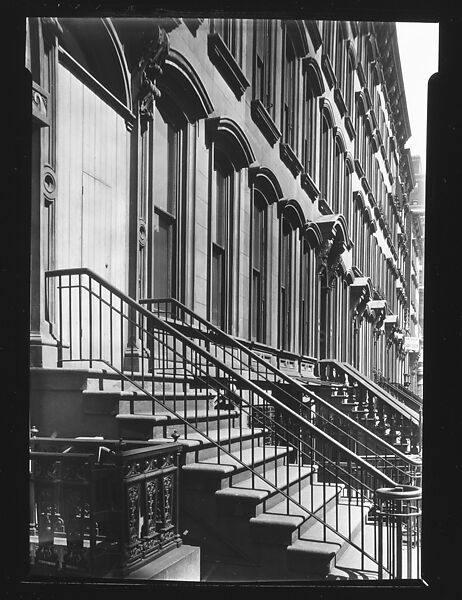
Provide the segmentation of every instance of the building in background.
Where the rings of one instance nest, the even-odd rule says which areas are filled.
[[[413,157],[413,165],[415,180],[415,186],[410,194],[409,203],[408,234],[409,240],[408,245],[409,251],[407,267],[408,285],[410,296],[410,329],[409,333],[412,338],[419,338],[411,343],[415,344],[409,354],[410,384],[411,390],[422,397],[423,393],[423,342],[424,320],[424,254],[425,232],[425,173],[422,169],[421,157]]]
[[[406,339],[420,336],[419,313],[422,223],[408,200],[416,182],[410,152],[405,147],[410,131],[395,24],[346,21],[114,18],[110,19],[30,18],[27,24],[26,64],[32,75],[32,91],[31,422],[42,436],[156,439],[163,442],[172,433],[156,426],[142,430],[116,428],[131,419],[115,415],[121,406],[89,403],[87,381],[101,361],[125,378],[163,375],[163,397],[180,360],[177,349],[182,343],[189,374],[201,367],[191,359],[205,332],[187,342],[173,331],[151,340],[155,320],[146,316],[150,298],[173,298],[195,314],[197,322],[209,322],[207,331],[222,331],[206,344],[241,344],[234,361],[246,359],[234,376],[233,393],[240,395],[239,411],[263,388],[249,393],[237,375],[263,357],[284,377],[297,377],[296,391],[284,393],[258,422],[274,424],[272,447],[279,448],[278,431],[293,427],[283,414],[311,395],[312,416],[297,415],[307,440],[329,431],[349,458],[335,468],[341,468],[370,454],[379,466],[379,456],[397,452],[403,461],[417,460],[416,410],[398,395],[416,368]],[[229,524],[211,542],[205,533],[190,537],[212,564],[213,547],[227,566],[234,562],[222,538],[232,534]],[[136,548],[145,531],[134,513],[146,516],[150,503],[138,507],[138,491],[129,501],[130,548]],[[224,349],[201,358],[216,374],[226,361]],[[364,429],[358,429],[358,421],[379,437],[374,451],[364,450]],[[209,371],[199,378],[219,395],[223,380]],[[253,440],[255,421],[253,404],[244,425],[249,439]],[[341,397],[346,398],[344,412],[323,413]],[[168,323],[178,324],[182,310],[173,301]],[[56,408],[49,391],[74,398]],[[367,480],[368,500],[382,481]],[[211,448],[220,448],[220,434],[207,438]],[[295,558],[294,573],[309,569],[309,560],[301,567]],[[324,577],[333,566],[332,556],[321,570]],[[297,546],[289,556],[310,555]],[[362,478],[367,468],[355,467],[354,476]],[[184,425],[187,403],[177,422]],[[218,532],[221,512],[211,526]],[[270,395],[255,406],[272,404]],[[63,371],[74,371],[64,383]],[[352,407],[356,415],[341,416]]]

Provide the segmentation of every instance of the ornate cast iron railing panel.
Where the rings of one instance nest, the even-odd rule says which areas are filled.
[[[123,577],[136,568],[181,545],[181,539],[178,533],[178,457],[183,447],[178,444],[148,444],[144,442],[126,442],[49,438],[31,438],[32,524],[30,534],[32,574],[59,576]]]

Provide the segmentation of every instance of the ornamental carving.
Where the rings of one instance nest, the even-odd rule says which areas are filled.
[[[333,244],[333,239],[325,239],[319,247],[317,256],[318,262],[318,273],[321,272],[323,268],[326,268],[327,264],[327,260]]]
[[[128,540],[129,544],[135,543],[138,539],[138,535],[139,515],[138,511],[139,509],[139,485],[131,485],[127,490],[128,531]]]
[[[156,84],[158,77],[162,75],[162,67],[169,52],[169,43],[167,34],[165,30],[156,25],[152,37],[143,50],[138,64],[139,72],[139,106],[140,116],[144,119],[150,120],[153,118],[154,102],[162,95]]]

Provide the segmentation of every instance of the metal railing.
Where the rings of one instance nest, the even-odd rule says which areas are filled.
[[[163,298],[161,299],[141,299],[140,303],[151,307],[151,311],[158,317],[165,320],[178,331],[191,338],[217,358],[257,385],[277,396],[283,403],[305,417],[338,441],[397,482],[404,484],[417,484],[420,476],[420,461],[413,459],[349,416],[258,355],[242,343],[218,328],[175,299]],[[373,416],[375,408],[368,405],[367,409]]]
[[[379,579],[385,572],[389,573],[392,579],[419,579],[421,575],[420,547],[421,541],[422,493],[421,488],[414,486],[403,486],[405,487],[384,488],[376,490],[377,502],[376,516],[378,524],[378,544],[380,557]]]
[[[327,381],[339,383],[350,389],[354,390],[355,399],[360,412],[369,413],[376,428],[380,433],[394,439],[403,446],[407,447],[407,452],[416,455],[421,451],[421,411],[416,410],[400,401],[377,383],[367,378],[351,365],[334,359],[322,359],[319,366],[321,378]]]
[[[421,398],[403,385],[397,382],[392,382],[381,375],[376,376],[376,383],[385,390],[410,408],[418,412],[422,409],[423,402]]]
[[[236,471],[247,471],[254,489],[261,482],[283,502],[285,514],[305,513],[304,523],[315,522],[322,526],[322,541],[334,538],[359,550],[362,566],[367,559],[378,565],[378,531],[375,523],[367,523],[366,518],[378,487],[396,487],[397,481],[319,428],[313,411],[302,415],[250,377],[246,377],[170,324],[143,307],[88,269],[68,269],[47,272],[47,279],[57,284],[49,288],[49,294],[56,294],[56,312],[55,333],[59,341],[59,364],[94,365],[101,362],[110,367],[119,379],[121,389],[138,393],[129,400],[129,414],[121,417],[145,429],[146,422],[151,423],[151,434],[178,437],[178,428],[185,439],[193,438],[213,449],[214,462],[232,464]],[[324,501],[321,508],[315,508],[313,485],[304,493],[303,480],[308,468],[316,467]],[[327,490],[335,488],[333,516],[328,522],[326,518]],[[339,531],[339,508],[347,506],[346,527]],[[214,393],[214,407],[210,408],[206,393]],[[372,535],[373,543],[366,545],[367,531]],[[399,465],[390,464],[396,474],[402,469]],[[374,458],[383,468],[387,459]],[[359,515],[359,530],[355,526],[355,516]],[[296,530],[303,537],[303,524]],[[243,447],[244,438],[250,447]]]
[[[31,573],[37,575],[76,577],[123,577],[135,569],[181,545],[181,539],[178,532],[178,479],[179,455],[183,449],[180,444],[149,444],[145,441],[122,442],[114,440],[47,438],[32,437],[30,459],[31,469],[31,520],[30,525]]]

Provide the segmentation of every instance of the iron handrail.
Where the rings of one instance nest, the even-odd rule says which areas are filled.
[[[59,314],[60,332],[59,338],[61,343],[63,339],[62,324],[62,309],[61,290],[66,289],[79,288],[79,323],[77,344],[80,351],[80,358],[72,359],[72,347],[73,343],[70,322],[69,320],[70,348],[70,361],[87,362],[91,364],[100,360],[117,373],[121,381],[129,381],[139,389],[154,402],[161,405],[171,413],[188,428],[196,431],[218,450],[218,458],[221,451],[232,457],[235,462],[241,464],[248,472],[262,480],[271,488],[287,500],[287,514],[289,514],[289,503],[293,506],[297,506],[305,513],[323,525],[325,534],[326,530],[332,531],[335,535],[360,551],[362,556],[377,562],[367,551],[337,530],[286,493],[270,480],[263,476],[226,449],[223,444],[207,435],[196,427],[187,419],[180,414],[168,407],[134,379],[133,364],[132,366],[132,379],[112,364],[112,344],[111,349],[111,362],[102,359],[100,346],[100,358],[92,358],[92,336],[89,337],[89,358],[85,358],[82,352],[82,314],[81,289],[89,291],[90,329],[91,331],[91,318],[92,296],[99,300],[100,314],[102,305],[106,305],[111,311],[115,311],[121,316],[121,323],[125,321],[137,328],[142,340],[145,333],[148,338],[155,340],[153,331],[159,330],[158,336],[164,333],[174,341],[175,347],[166,349],[186,360],[185,350],[189,349],[198,359],[197,364],[189,359],[189,369],[203,370],[202,359],[206,361],[207,368],[206,377],[208,387],[218,386],[218,390],[228,389],[219,381],[214,381],[215,375],[210,375],[208,365],[227,376],[247,390],[252,392],[252,399],[254,394],[270,406],[276,407],[311,435],[315,442],[326,444],[321,451],[317,443],[310,447],[306,440],[296,438],[296,434],[282,426],[279,422],[265,414],[266,421],[275,425],[274,432],[286,446],[287,450],[298,452],[299,460],[298,464],[299,472],[302,464],[300,458],[304,456],[309,458],[309,454],[300,449],[297,445],[282,436],[279,432],[283,430],[307,448],[316,453],[318,465],[323,463],[326,473],[338,477],[338,470],[347,472],[347,485],[349,493],[357,491],[357,504],[361,500],[361,510],[364,510],[364,501],[369,499],[367,493],[375,491],[378,483],[392,487],[398,485],[394,480],[343,445],[286,405],[277,398],[272,396],[198,345],[169,324],[152,313],[89,269],[81,268],[53,270],[47,273],[47,277],[59,277],[58,287],[60,298]],[[343,464],[354,465],[353,469],[358,478],[342,466],[341,459],[329,457],[329,453],[332,449],[343,456]],[[251,410],[262,413],[259,406],[240,397],[242,401],[246,402]],[[102,295],[102,286],[111,293],[109,303]],[[112,305],[112,295],[120,299],[120,309]],[[87,276],[89,280],[88,287],[82,286],[81,275]],[[78,284],[71,285],[71,275],[79,275]],[[92,280],[99,285],[99,296],[92,288]],[[62,285],[62,276],[67,276],[69,280],[68,286]],[[69,290],[69,316],[71,316],[71,295]],[[182,344],[183,355],[177,349],[177,343]],[[372,486],[368,485],[366,476],[372,477]],[[148,330],[143,327],[143,320],[138,317],[146,319]],[[121,328],[121,349],[123,349],[123,334]],[[112,341],[112,316],[110,320],[111,326],[110,337]],[[128,307],[127,313],[121,308],[124,304]],[[166,346],[166,341],[163,337],[160,343]],[[354,481],[359,483],[359,489],[355,488]],[[206,381],[203,377],[198,376],[200,381]],[[63,364],[62,349],[61,350],[61,364]],[[299,536],[301,524],[297,528]],[[100,338],[102,336],[100,320]],[[154,369],[152,373],[154,383]],[[274,458],[277,459],[277,451]]]
[[[399,402],[378,385],[372,381],[364,377],[356,368],[349,364],[333,359],[322,359],[319,363],[324,364],[330,363],[359,380],[362,385],[370,389],[374,394],[378,396],[398,412],[411,421],[414,425],[418,425],[419,421],[419,417],[418,412],[413,410],[406,406],[402,406]]]
[[[197,345],[166,322],[138,304],[138,303],[88,268],[72,268],[68,269],[58,269],[47,271],[45,276],[52,277],[70,275],[87,275],[105,287],[138,312],[155,323],[158,328],[165,331],[211,362],[222,371],[235,379],[271,404],[275,404],[287,414],[296,419],[303,426],[313,431],[325,441],[331,444],[341,451],[346,453],[352,459],[360,463],[363,468],[378,477],[382,477],[387,484],[394,486],[399,484],[371,465],[349,449],[323,431],[275,397],[268,394],[252,382],[245,378],[201,347]],[[94,363],[100,360],[93,358]],[[118,370],[108,362],[116,371]],[[172,411],[163,404],[167,410]]]
[[[353,419],[304,386],[267,361],[256,354],[250,349],[232,336],[224,332],[214,325],[177,300],[172,298],[158,298],[152,299],[142,298],[139,304],[168,303],[175,305],[213,332],[228,342],[230,346],[235,348],[246,354],[250,359],[248,369],[256,371],[259,376],[263,376],[261,372],[255,370],[251,365],[251,361],[264,366],[268,370],[274,374],[275,380],[270,382],[272,385],[278,387],[277,377],[281,379],[301,392],[304,396],[308,396],[314,400],[332,414],[348,423],[348,426],[364,435],[370,437],[372,441],[381,446],[392,455],[396,455],[401,460],[411,466],[417,466],[419,462],[405,454]],[[282,392],[298,405],[306,408],[303,402],[298,399],[286,389],[280,388]],[[342,434],[354,440],[357,439],[341,429]],[[382,456],[375,453],[362,442],[365,450],[377,455]],[[233,355],[233,359],[238,359]],[[333,424],[329,422],[331,428]],[[398,468],[394,464],[393,468]]]
[[[93,359],[98,362],[101,362],[114,371],[119,376],[136,387],[146,395],[169,411],[186,425],[207,439],[207,441],[214,445],[230,457],[242,467],[249,471],[294,505],[306,512],[309,517],[314,519],[323,526],[360,552],[367,558],[378,564],[377,559],[372,556],[354,542],[327,523],[314,512],[310,511],[306,506],[302,505],[272,482],[250,466],[242,461],[212,438],[197,428],[190,422],[183,418],[180,414],[169,408],[141,385],[107,361],[100,359]],[[392,480],[369,464],[365,462],[365,466],[376,477],[391,486],[396,488],[396,484]],[[368,486],[348,473],[350,479],[354,479],[366,487]],[[359,462],[363,462],[355,454],[354,456]],[[343,447],[343,450],[347,451],[349,450]],[[336,442],[332,438],[331,441]]]
[[[399,384],[395,382],[391,382],[383,377],[379,377],[377,381],[378,385],[386,390],[393,395],[394,393],[404,404],[411,403],[414,407],[417,412],[421,410],[423,405],[422,399],[410,394],[406,389]]]

